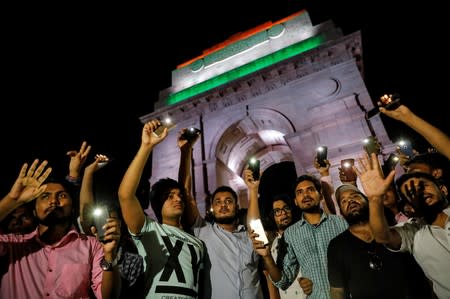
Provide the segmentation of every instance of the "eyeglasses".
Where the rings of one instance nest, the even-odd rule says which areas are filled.
[[[287,212],[291,212],[291,208],[288,206],[286,206],[280,209],[280,208],[273,209],[273,211],[272,211],[275,216],[279,216],[282,215],[282,212],[289,213]]]
[[[376,271],[380,271],[382,268],[382,261],[380,257],[373,251],[368,251],[369,259],[369,268]]]

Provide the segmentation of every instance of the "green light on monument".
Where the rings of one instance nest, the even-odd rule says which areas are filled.
[[[215,77],[173,94],[167,98],[167,105],[171,105],[175,104],[209,90],[227,83],[252,73],[289,58],[317,47],[323,43],[325,39],[322,35],[318,35],[307,40],[290,46],[266,56],[260,58],[247,64]]]

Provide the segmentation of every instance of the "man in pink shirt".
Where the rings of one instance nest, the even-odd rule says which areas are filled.
[[[0,234],[0,263],[5,266],[7,271],[1,276],[0,287],[0,298],[91,298],[93,293],[97,298],[110,298],[117,297],[120,292],[120,276],[117,264],[117,246],[120,236],[119,221],[110,217],[105,225],[105,242],[101,243],[94,237],[81,234],[76,230],[72,223],[73,198],[70,192],[70,187],[65,180],[55,181],[47,180],[52,168],[47,168],[47,161],[40,163],[36,159],[30,167],[24,163],[19,175],[8,194],[0,202],[0,221],[18,207],[35,199],[35,207],[34,212],[39,221],[37,229],[31,233],[22,235],[8,234]]]

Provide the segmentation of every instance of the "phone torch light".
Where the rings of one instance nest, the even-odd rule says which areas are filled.
[[[252,164],[256,163],[256,158],[252,157],[253,158],[250,158],[249,162]]]
[[[100,208],[95,208],[93,212],[93,215],[97,217],[102,215],[103,214],[103,210]]]
[[[350,168],[351,166],[352,165],[348,162],[345,162],[343,166],[346,168]]]
[[[317,146],[317,151],[320,152],[321,152],[325,149],[321,146],[319,146],[318,148]]]

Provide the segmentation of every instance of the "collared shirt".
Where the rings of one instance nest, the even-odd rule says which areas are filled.
[[[306,299],[307,297],[300,285],[298,281],[294,281],[290,286],[290,287],[285,290],[279,289],[280,298],[283,299],[295,299],[293,298],[302,299]],[[277,235],[273,241],[271,248],[271,252],[272,256],[275,261],[277,260],[278,252],[278,243],[282,236],[281,234],[277,233]],[[300,268],[297,276],[297,280],[302,277],[301,269]]]
[[[262,298],[258,269],[259,256],[253,249],[252,242],[244,226],[240,225],[232,232],[224,230],[221,226],[216,223],[211,224],[198,217],[193,228],[194,234],[204,241],[206,246],[208,257],[205,263],[205,295],[201,298],[228,299],[251,299]]]
[[[25,235],[16,235],[12,234],[0,235],[0,263],[8,267],[1,278],[0,298],[24,299],[29,298],[90,298],[89,294],[90,288],[98,298],[102,298],[101,285],[103,272],[100,266],[100,262],[104,254],[102,246],[95,237],[79,234],[74,227],[57,243],[53,245],[46,245],[39,239],[38,230]]]
[[[300,266],[303,276],[309,279],[313,282],[313,290],[307,299],[323,299],[330,298],[330,287],[328,279],[327,258],[327,250],[330,241],[348,228],[347,222],[340,216],[326,214],[322,213],[320,221],[317,225],[313,225],[307,222],[303,217],[296,223],[287,228],[284,234],[286,242],[288,245],[288,251],[283,261],[282,277],[279,281],[274,283],[278,288],[285,289],[289,287],[295,280]]]
[[[438,226],[425,224],[422,222],[414,222],[414,219],[400,225],[394,227],[401,237],[402,242],[399,251],[407,251],[413,254],[417,262],[421,267],[426,275],[433,283],[433,289],[438,298],[450,298],[450,209],[448,206],[443,212],[449,216],[444,229]]]

